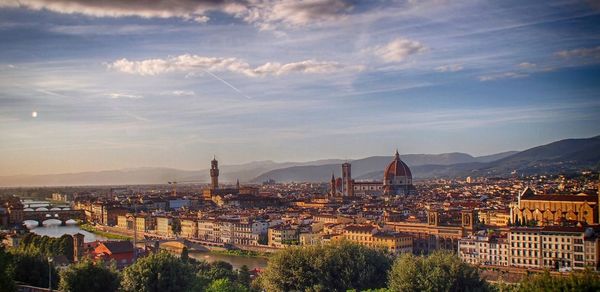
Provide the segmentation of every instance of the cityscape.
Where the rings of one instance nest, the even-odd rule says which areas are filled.
[[[350,291],[600,291],[600,53],[600,6],[594,1],[394,1],[299,0],[161,1],[0,0],[0,225],[0,291],[38,292],[53,291],[207,291],[211,292]]]

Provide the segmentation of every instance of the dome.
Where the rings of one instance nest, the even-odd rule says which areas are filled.
[[[400,158],[398,151],[396,151],[394,159],[386,168],[384,174],[384,183],[390,183],[395,182],[397,177],[404,177],[409,180],[412,180],[412,176],[411,172],[409,168]]]

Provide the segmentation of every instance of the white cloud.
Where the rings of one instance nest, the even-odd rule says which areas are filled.
[[[125,58],[117,60],[107,66],[110,68],[126,73],[147,76],[152,76],[165,73],[174,72],[219,72],[226,71],[241,74],[252,77],[272,75],[278,76],[293,73],[320,74],[324,74],[348,71],[359,71],[363,69],[363,66],[355,65],[347,65],[336,62],[328,61],[317,61],[312,59],[296,62],[282,64],[269,62],[254,68],[246,62],[240,59],[234,58],[226,58],[208,57],[186,54],[166,59],[151,59],[139,61],[131,61]]]
[[[263,29],[271,29],[275,26],[281,24],[288,26],[301,26],[344,18],[353,8],[351,1],[341,0],[305,0],[301,1],[287,0],[277,0],[275,1],[255,1],[249,9],[241,11],[237,15],[245,20],[246,22],[255,24]]]
[[[445,65],[434,68],[435,71],[440,72],[457,72],[463,70],[463,66],[460,64],[452,64],[450,65]]]
[[[130,99],[138,99],[143,98],[143,96],[130,94],[118,93],[109,93],[106,95],[113,99],[127,98]]]
[[[524,69],[532,69],[538,66],[537,65],[537,64],[532,63],[528,62],[523,62],[517,65],[517,66]]]
[[[567,50],[560,51],[556,53],[555,54],[560,57],[565,58],[579,57],[581,58],[585,57],[596,58],[600,58],[600,46],[596,46],[598,47],[590,48],[581,48],[577,49]]]
[[[501,79],[514,78],[521,78],[529,76],[529,74],[513,72],[506,72],[502,73],[479,76],[479,80],[482,81],[489,81]]]
[[[209,21],[208,13],[217,12],[228,14],[265,29],[270,29],[277,25],[292,26],[300,26],[339,19],[351,12],[354,6],[353,1],[347,0],[215,0],[165,0],[159,1],[137,0],[106,0],[100,1],[78,0],[0,0],[0,7],[18,7],[33,10],[45,10],[65,14],[79,14],[96,17],[129,17],[133,16],[145,18],[179,18],[204,23]]]
[[[383,60],[387,62],[399,62],[403,61],[408,57],[415,54],[422,53],[428,49],[420,42],[403,38],[398,38],[385,45],[379,46],[369,49],[372,53]]]
[[[172,95],[179,96],[191,96],[195,95],[195,92],[190,90],[175,90],[171,92]]]

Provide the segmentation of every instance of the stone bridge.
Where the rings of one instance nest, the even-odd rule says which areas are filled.
[[[41,227],[43,221],[50,219],[56,219],[62,221],[63,226],[67,220],[71,219],[76,220],[80,220],[85,221],[85,215],[83,210],[36,210],[32,211],[23,211],[23,220],[36,220]]]
[[[226,246],[222,243],[218,243],[202,241],[184,238],[168,238],[156,236],[145,236],[145,240],[147,248],[156,248],[156,244],[158,244],[158,247],[163,247],[170,246],[175,247],[181,249],[185,247],[189,250],[203,251],[218,250],[227,250]]]

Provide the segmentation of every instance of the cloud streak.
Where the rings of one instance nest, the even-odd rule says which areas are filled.
[[[600,46],[596,46],[598,47],[588,48],[582,48],[569,50],[565,50],[557,52],[556,55],[563,58],[600,58]]]
[[[331,61],[319,61],[311,59],[297,62],[285,63],[269,62],[259,66],[253,67],[245,61],[237,58],[227,58],[207,57],[195,55],[186,54],[166,59],[150,59],[138,61],[131,61],[125,58],[117,60],[107,65],[111,69],[126,73],[147,76],[153,76],[173,72],[184,72],[188,73],[199,72],[230,72],[244,75],[250,77],[275,76],[280,76],[293,73],[316,74],[329,74],[343,72],[355,72],[363,70],[365,66],[357,65],[347,65]]]
[[[107,0],[99,1],[77,0],[8,0],[0,2],[0,7],[21,8],[38,11],[45,10],[62,14],[78,14],[95,17],[112,17],[171,18],[175,18],[202,23],[210,21],[210,14],[215,12],[227,14],[264,29],[271,29],[278,26],[294,27],[336,20],[343,18],[353,11],[355,1],[345,0],[305,0],[301,1],[289,0],[166,0],[160,1],[138,0]]]

